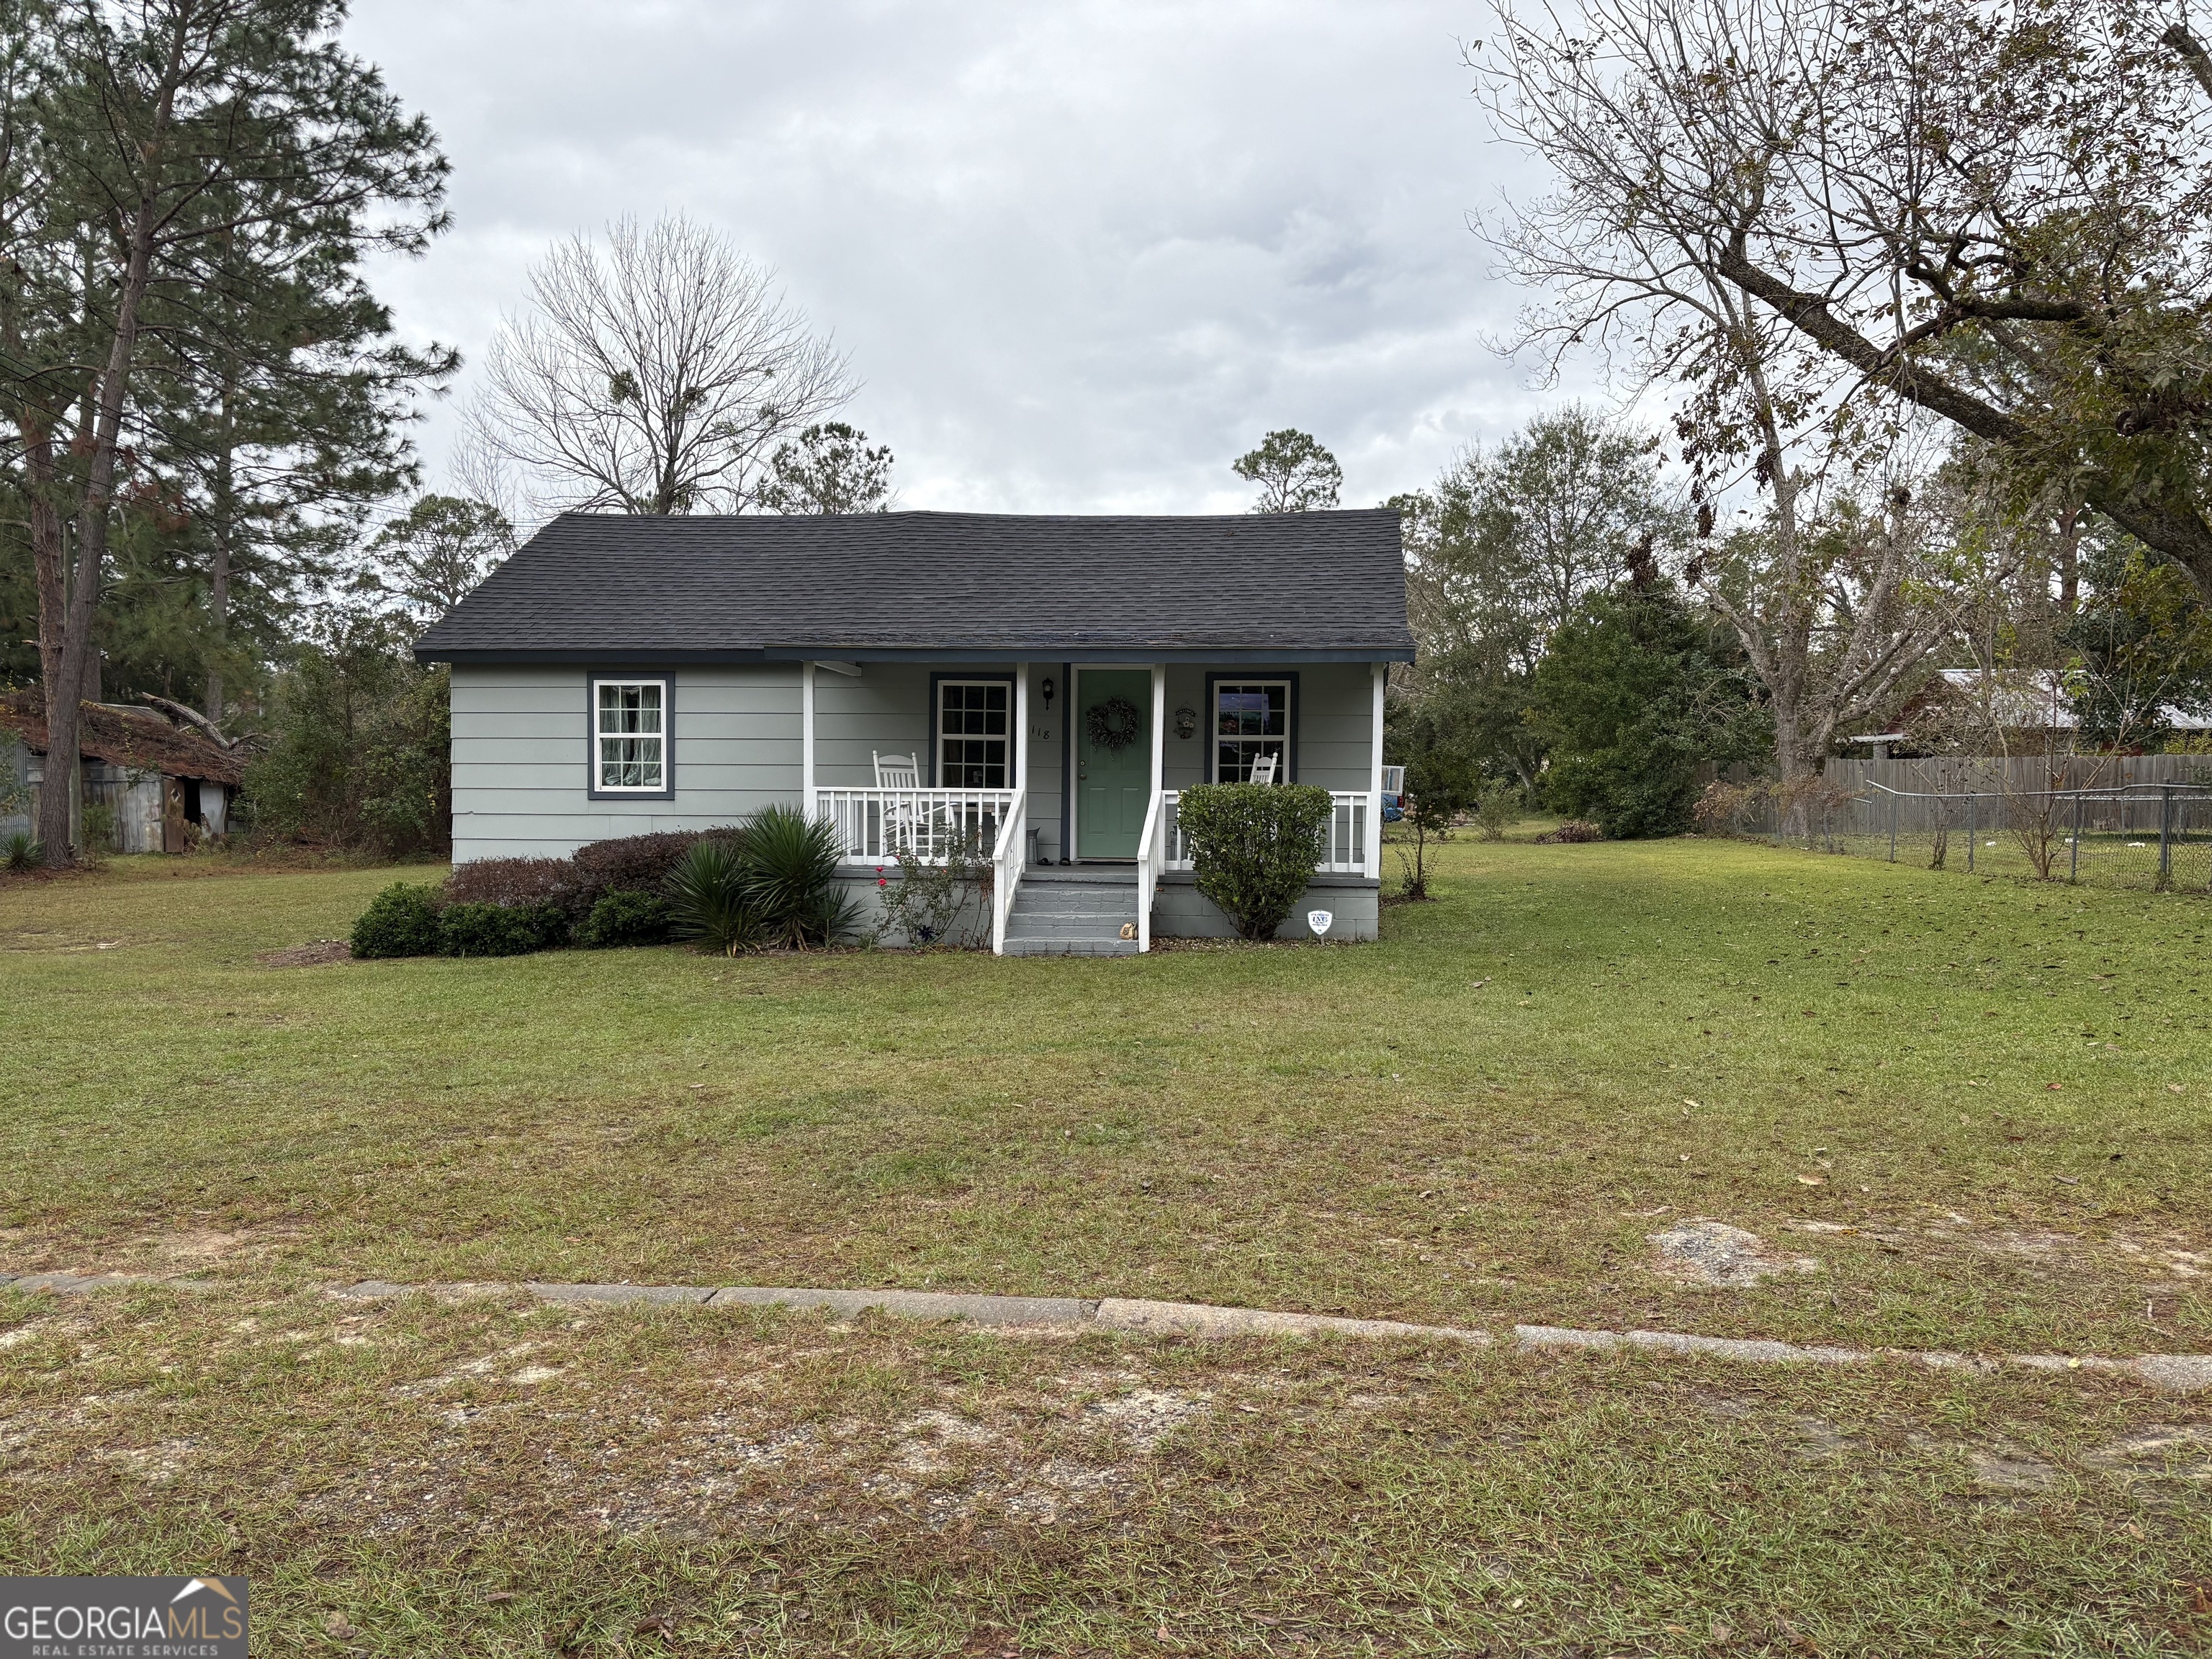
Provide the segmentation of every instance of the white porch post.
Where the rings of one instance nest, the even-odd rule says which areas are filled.
[[[1013,714],[1014,739],[1012,748],[1012,769],[1009,781],[1012,788],[1025,798],[1028,788],[1028,744],[1030,664],[1024,662],[1015,664],[1015,682]]]
[[[803,811],[810,819],[816,815],[817,766],[816,762],[816,663],[811,659],[801,663],[801,746]]]
[[[1164,788],[1165,664],[1157,663],[1152,665],[1152,724],[1151,787],[1152,798],[1156,801]]]
[[[1366,877],[1379,880],[1382,861],[1383,740],[1387,665],[1378,661],[1373,665],[1371,746],[1371,775],[1365,851]]]

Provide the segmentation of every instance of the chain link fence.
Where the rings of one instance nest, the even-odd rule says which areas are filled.
[[[2166,783],[2083,789],[1946,793],[1899,791],[1873,784],[1853,789],[1814,787],[1748,794],[1741,811],[1751,833],[1780,844],[1941,869],[2153,890],[2212,892],[2212,785]]]

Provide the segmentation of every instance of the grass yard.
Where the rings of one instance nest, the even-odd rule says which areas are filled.
[[[1132,961],[844,953],[718,961],[671,950],[272,968],[258,955],[343,932],[390,870],[178,879],[174,863],[0,889],[1,1267],[201,1271],[217,1288],[0,1300],[1,1569],[62,1571],[198,1565],[254,1574],[258,1650],[273,1653],[1314,1652],[2182,1654],[2212,1643],[2212,1403],[2094,1375],[1935,1373],[1892,1362],[1813,1374],[1622,1355],[977,1333],[736,1310],[556,1311],[511,1295],[342,1304],[324,1291],[354,1279],[879,1285],[1184,1299],[1487,1327],[1532,1322],[1970,1352],[2212,1352],[2212,973],[2206,899],[2031,885],[1737,843],[1451,846],[1434,904],[1392,908],[1376,946],[1179,949]],[[1780,1270],[1747,1288],[1685,1283],[1650,1235],[1696,1218],[1758,1233]]]

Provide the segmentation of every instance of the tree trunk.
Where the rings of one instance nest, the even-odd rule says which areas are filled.
[[[93,627],[104,568],[125,392],[135,351],[139,307],[149,282],[157,206],[149,197],[142,197],[134,215],[128,259],[117,297],[116,321],[108,361],[97,383],[96,420],[92,427],[86,481],[79,512],[77,557],[62,635],[58,683],[49,683],[46,705],[49,737],[46,775],[70,775],[78,753],[82,708],[76,695],[86,683],[93,647]],[[46,867],[66,868],[73,862],[70,829],[72,790],[42,790],[39,828]]]
[[[230,376],[226,373],[214,488],[214,531],[209,599],[210,648],[204,709],[210,720],[219,723],[223,719],[225,705],[224,659],[228,645],[228,613],[231,572],[231,542],[237,520],[233,465],[235,445],[235,407]]]
[[[2078,505],[2069,505],[2059,517],[2058,565],[2060,611],[2063,616],[2072,617],[2078,610],[2080,520],[2081,507]]]
[[[88,465],[79,510],[76,571],[61,637],[58,687],[80,689],[85,681],[96,607],[102,581],[124,410],[134,357],[141,303],[149,285],[161,210],[155,193],[177,89],[183,80],[185,30],[181,20],[174,20],[149,130],[136,145],[142,185],[129,217],[126,260],[115,291],[113,331],[107,362],[87,393],[93,416],[78,439],[88,447]],[[82,704],[50,681],[45,702],[49,735],[46,775],[70,776],[78,754]],[[75,789],[43,789],[38,828],[47,868],[66,868],[74,861],[70,828]]]
[[[22,440],[38,611],[38,643],[42,686],[50,691],[60,684],[62,634],[65,612],[63,532],[56,499],[52,428],[26,414],[18,423]]]

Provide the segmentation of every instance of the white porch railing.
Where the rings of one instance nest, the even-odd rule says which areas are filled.
[[[1007,823],[1020,817],[1018,791],[937,788],[817,787],[812,793],[812,815],[834,824],[842,857],[850,862],[889,862],[902,848],[921,863],[942,864],[958,839],[971,836],[994,858],[1004,842]],[[1018,857],[1022,842],[1018,833],[1012,844]]]
[[[1379,841],[1372,834],[1380,823],[1378,805],[1370,792],[1331,792],[1333,809],[1323,858],[1315,866],[1320,874],[1379,876],[1380,857]],[[1160,869],[1188,872],[1194,867],[1189,843],[1181,832],[1178,791],[1163,791],[1156,810],[1160,818]]]

